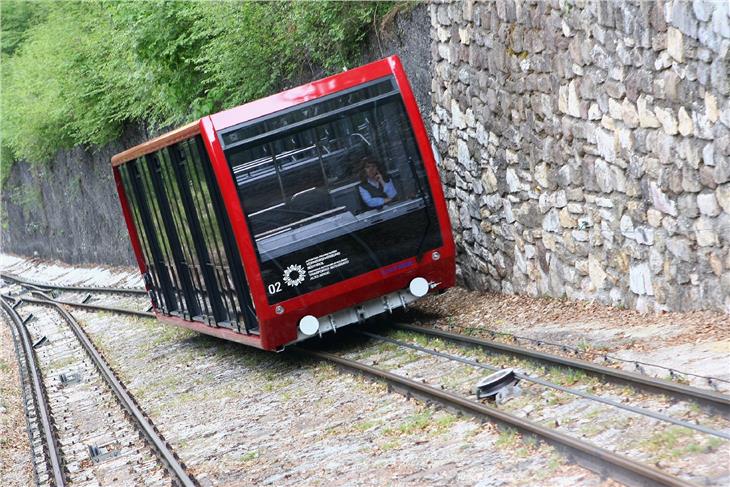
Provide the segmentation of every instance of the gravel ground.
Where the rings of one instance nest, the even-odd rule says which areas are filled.
[[[4,313],[0,312],[0,341],[0,486],[27,486],[33,484],[33,475],[28,435],[19,382],[18,362],[16,358],[9,318]]]
[[[203,485],[361,485],[404,484],[431,485],[612,485],[583,469],[567,463],[549,448],[524,441],[513,433],[429,407],[388,392],[382,385],[336,371],[331,366],[303,361],[290,354],[265,353],[147,320],[74,311],[134,394]],[[686,358],[667,365],[727,376],[727,352],[716,346],[730,337],[730,316],[711,313],[648,315],[585,304],[551,300],[472,293],[457,289],[421,302],[415,310],[422,319],[435,318],[443,326],[483,327],[629,355],[651,349],[653,355],[677,345],[691,348]],[[76,285],[140,286],[135,270],[81,269],[3,257],[0,267],[28,278],[60,281]]]

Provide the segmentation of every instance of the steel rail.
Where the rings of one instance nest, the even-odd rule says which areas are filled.
[[[487,417],[497,422],[513,427],[526,434],[540,438],[558,448],[567,451],[583,466],[601,475],[610,475],[618,480],[633,485],[641,485],[692,486],[696,485],[637,462],[558,432],[490,407],[394,374],[323,352],[318,352],[297,347],[290,347],[295,351],[306,354],[318,359],[331,361],[346,368],[373,376],[404,387],[408,391],[412,390],[432,399],[479,417]],[[90,309],[107,311],[153,318],[155,314],[124,309],[53,300],[45,296],[42,300],[27,298],[22,300],[47,305],[54,305],[61,309],[60,304]],[[413,327],[415,331],[420,331],[421,327]]]
[[[39,299],[23,297],[18,299],[27,303],[53,307],[61,314],[104,379],[121,404],[127,411],[163,462],[167,465],[170,472],[178,483],[185,487],[193,487],[199,484],[186,471],[185,467],[177,458],[168,445],[157,433],[154,426],[142,411],[113,371],[98,351],[85,332],[72,316],[58,303],[49,298],[45,299]]]
[[[29,442],[31,446],[36,440],[43,441],[42,433],[42,429],[38,427],[38,422],[36,412],[37,407],[32,389],[32,383],[28,369],[27,360],[20,333],[12,320],[9,324],[14,347],[18,364],[19,386],[21,390],[23,407],[26,423],[26,430],[28,434]],[[35,453],[29,450],[29,459],[34,466],[33,471],[36,486],[40,484],[40,473],[38,463],[34,461]],[[49,472],[47,461],[43,473]],[[16,306],[14,302],[12,306]]]
[[[122,314],[147,318],[156,318],[155,314],[151,312],[139,311],[122,308],[113,307],[74,302],[70,301],[53,299],[41,292],[33,291],[32,294],[42,296],[42,299],[55,303],[77,308],[95,311],[104,311],[113,313]],[[21,299],[26,300],[26,297]]]
[[[697,485],[651,467],[556,431],[497,409],[398,375],[390,372],[325,352],[311,350],[299,347],[291,347],[291,349],[315,359],[331,362],[350,370],[383,380],[392,385],[399,386],[409,393],[414,392],[426,398],[479,417],[484,417],[516,429],[525,434],[539,438],[561,450],[566,451],[582,466],[600,475],[606,475],[629,485],[652,486],[690,486]]]
[[[617,382],[639,388],[696,401],[716,409],[720,413],[726,416],[730,416],[730,396],[710,391],[607,367],[581,360],[568,358],[511,345],[490,341],[485,339],[461,335],[426,327],[398,323],[391,326],[394,328],[424,334],[443,339],[477,346],[499,352],[532,359],[548,364],[580,369],[589,374],[602,377]]]
[[[121,288],[99,287],[77,286],[68,286],[45,283],[29,280],[4,272],[0,272],[0,278],[23,285],[33,286],[37,288],[76,292],[93,292],[119,294],[132,294],[147,295],[147,290],[140,288]]]
[[[24,349],[28,372],[31,379],[34,399],[40,420],[40,424],[45,442],[47,457],[51,468],[53,484],[57,487],[67,486],[64,473],[60,447],[53,429],[50,408],[42,384],[41,373],[37,363],[29,333],[17,311],[6,302],[7,296],[1,296],[0,303],[5,311],[11,319],[16,328]]]
[[[714,429],[687,421],[675,418],[640,407],[625,404],[603,397],[581,391],[573,388],[562,386],[553,382],[549,381],[523,373],[515,372],[515,376],[522,380],[580,397],[630,412],[662,421],[728,440],[730,440],[730,433]],[[363,335],[381,341],[390,343],[431,355],[462,363],[477,368],[489,370],[494,372],[502,369],[500,368],[463,357],[443,352],[368,332],[359,332]]]

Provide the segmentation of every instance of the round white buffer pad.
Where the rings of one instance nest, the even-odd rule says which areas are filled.
[[[429,284],[427,280],[421,277],[416,277],[410,282],[409,289],[412,295],[419,297],[426,295],[429,289]]]
[[[299,324],[299,328],[302,333],[308,336],[314,335],[319,329],[319,320],[315,317],[311,315],[306,315],[300,320]]]

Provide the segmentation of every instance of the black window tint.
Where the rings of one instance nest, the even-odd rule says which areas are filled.
[[[225,150],[257,249],[268,298],[271,304],[408,258],[441,245],[439,229],[423,165],[400,95],[391,77],[345,93],[333,95],[228,131],[221,137],[229,141]],[[383,181],[370,179],[363,167],[363,160],[373,160],[373,174],[379,174]],[[234,142],[229,135],[238,133]]]

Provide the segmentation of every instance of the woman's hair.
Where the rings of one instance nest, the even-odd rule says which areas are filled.
[[[360,169],[359,174],[360,181],[362,184],[366,184],[368,180],[366,170],[366,166],[371,164],[376,166],[381,174],[385,179],[386,174],[380,165],[374,157],[367,155],[369,156],[364,156],[360,159],[359,164]]]

